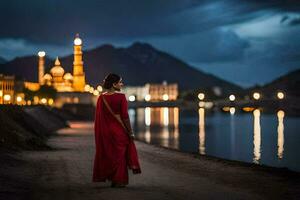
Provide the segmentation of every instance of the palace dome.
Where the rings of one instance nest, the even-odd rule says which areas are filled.
[[[64,74],[64,70],[61,66],[60,62],[58,58],[56,58],[55,65],[50,71],[52,75],[58,77],[56,76],[61,76],[61,78]]]
[[[72,77],[71,73],[67,73],[62,77],[66,80],[73,80],[73,75]]]
[[[46,73],[43,78],[46,80],[51,80],[52,78],[52,76],[50,74]]]

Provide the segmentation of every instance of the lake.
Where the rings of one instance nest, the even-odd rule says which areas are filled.
[[[300,117],[288,117],[283,110],[274,111],[274,114],[265,114],[259,109],[249,112],[242,112],[232,108],[227,112],[212,112],[202,108],[198,110],[186,110],[175,107],[148,107],[146,108],[129,109],[129,113],[132,125],[135,131],[137,139],[142,140],[151,144],[156,144],[170,148],[177,149],[184,152],[190,152],[222,158],[277,167],[286,167],[295,171],[300,171],[300,157],[298,154],[300,151]]]

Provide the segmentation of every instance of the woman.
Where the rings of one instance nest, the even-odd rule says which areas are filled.
[[[130,124],[130,120],[128,114],[127,100],[124,94],[120,92],[121,88],[123,85],[121,77],[115,74],[110,74],[104,79],[103,88],[107,90],[99,96],[97,103],[94,128],[95,134],[96,153],[94,162],[93,179],[94,182],[104,182],[109,179],[112,183],[111,187],[125,187],[128,183],[128,168],[132,169],[133,173],[136,174],[141,173],[138,157],[134,141],[134,135]]]

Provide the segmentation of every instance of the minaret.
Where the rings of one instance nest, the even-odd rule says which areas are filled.
[[[39,58],[38,69],[38,81],[40,85],[43,85],[44,84],[44,80],[43,76],[44,78],[45,68],[45,58],[44,60],[46,53],[43,51],[39,51],[38,54]]]
[[[85,75],[83,70],[82,51],[82,41],[79,37],[79,34],[76,34],[76,38],[74,40],[74,53],[73,72],[73,87],[74,91],[80,92],[84,92],[85,82]]]

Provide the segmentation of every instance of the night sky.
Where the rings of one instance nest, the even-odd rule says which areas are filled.
[[[201,1],[185,0],[112,0],[107,1],[93,0],[80,1],[68,0],[12,0],[0,2],[0,57],[10,60],[17,56],[35,54],[39,50],[45,50],[52,57],[72,54],[72,43],[75,33],[79,33],[84,42],[84,49],[94,48],[100,45],[110,43],[117,46],[128,46],[137,41],[147,42],[159,49],[167,52],[204,71],[212,73],[218,76],[243,86],[251,86],[255,84],[264,84],[292,70],[300,68],[300,0],[287,0],[283,1],[267,0],[205,0]]]

